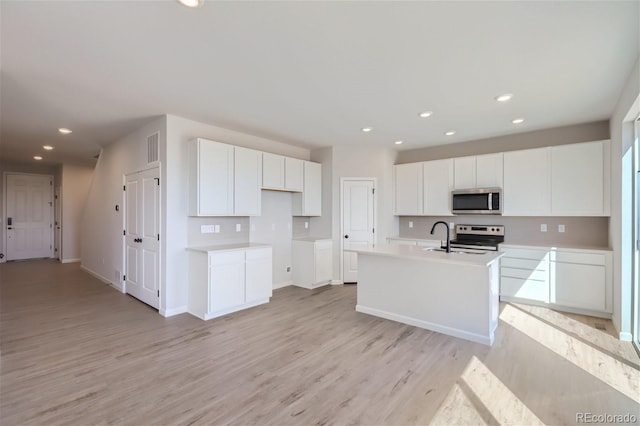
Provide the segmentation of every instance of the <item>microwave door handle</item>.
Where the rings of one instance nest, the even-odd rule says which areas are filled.
[[[493,210],[492,201],[492,193],[488,193],[488,210]]]

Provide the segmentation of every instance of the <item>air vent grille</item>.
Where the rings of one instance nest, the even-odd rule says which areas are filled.
[[[158,161],[159,149],[159,133],[157,132],[147,137],[147,164],[153,163]]]

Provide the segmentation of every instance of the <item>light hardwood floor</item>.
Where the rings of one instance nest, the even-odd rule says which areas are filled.
[[[186,314],[168,318],[82,272],[77,264],[61,265],[52,261],[0,264],[0,425],[44,424],[136,424],[263,424],[267,425],[348,424],[575,424],[577,413],[639,415],[639,360],[631,346],[612,337],[610,322],[519,305],[503,304],[496,342],[492,348],[355,312],[355,286],[331,286],[312,291],[293,287],[276,290],[271,303],[206,322]],[[594,324],[604,324],[604,331],[595,328]]]

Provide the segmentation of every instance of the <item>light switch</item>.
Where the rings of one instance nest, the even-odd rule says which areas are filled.
[[[559,224],[558,227],[558,232],[560,233],[564,233],[565,231],[565,225],[563,224]]]
[[[408,222],[408,227],[411,228],[413,228],[413,222],[411,221]]]
[[[309,222],[307,221],[305,221],[304,224],[305,229],[308,229],[309,227]]]
[[[540,227],[540,232],[547,232],[547,224],[541,224]]]
[[[236,232],[241,232],[241,224],[237,223],[239,224],[236,224]]]
[[[215,226],[214,224],[214,231],[215,233],[219,233],[220,231],[220,225],[216,224]]]

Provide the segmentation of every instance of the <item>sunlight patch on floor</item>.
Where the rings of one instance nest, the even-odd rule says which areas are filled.
[[[583,342],[510,305],[506,305],[500,315],[500,319],[573,364],[635,401],[640,403],[640,372]]]

